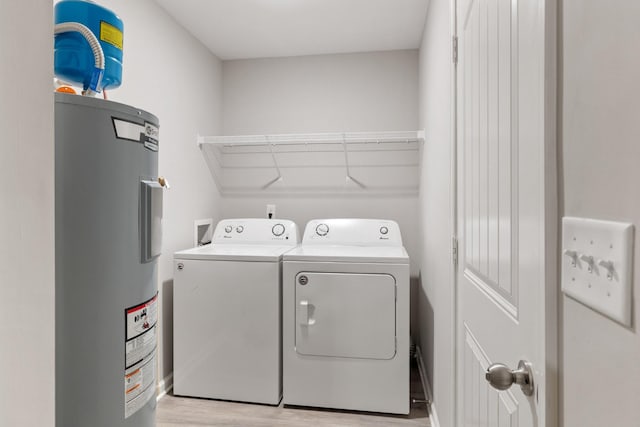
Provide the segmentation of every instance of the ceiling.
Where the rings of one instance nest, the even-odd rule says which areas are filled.
[[[182,25],[222,60],[378,51],[419,48],[429,0],[179,0],[154,0],[159,4]]]

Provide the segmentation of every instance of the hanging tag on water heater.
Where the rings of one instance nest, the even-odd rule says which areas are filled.
[[[167,190],[168,190],[171,188],[167,180],[163,177],[158,177],[158,180],[157,180],[161,187],[162,187]]]

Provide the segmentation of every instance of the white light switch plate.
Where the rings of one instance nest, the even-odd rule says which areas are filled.
[[[634,228],[633,224],[571,217],[564,217],[562,221],[562,291],[568,296],[625,325],[630,326],[631,318],[632,260]]]

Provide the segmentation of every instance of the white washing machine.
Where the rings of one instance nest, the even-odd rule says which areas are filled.
[[[227,219],[219,222],[213,236],[212,244],[174,253],[174,338],[174,392],[177,395],[278,405],[282,395],[282,357],[281,264],[282,254],[299,244],[298,228],[292,221],[277,219]]]
[[[410,373],[409,338],[409,257],[403,246],[399,226],[394,221],[358,219],[310,220],[305,229],[302,244],[283,256],[283,404],[403,414],[409,414],[409,377]]]

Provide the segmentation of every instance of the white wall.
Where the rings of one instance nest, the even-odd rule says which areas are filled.
[[[452,220],[450,205],[452,192],[450,163],[452,138],[451,131],[451,74],[452,70],[451,53],[450,0],[430,0],[420,52],[420,127],[425,129],[425,143],[423,152],[420,200],[420,285],[418,296],[419,330],[419,343],[431,384],[434,405],[440,425],[444,427],[453,425],[454,356],[453,285],[451,274],[452,263],[451,252]]]
[[[0,426],[54,426],[54,378],[54,301],[55,297],[54,260],[54,183],[52,64],[52,4],[50,0],[26,0],[17,2],[0,1],[0,79],[3,83],[0,113],[0,234],[2,241],[0,247]],[[27,32],[24,27],[26,15],[31,29]]]
[[[600,426],[637,427],[640,422],[640,337],[639,333],[640,291],[640,201],[638,190],[640,179],[640,82],[640,57],[635,46],[640,38],[640,2],[626,0],[563,0],[561,20],[562,50],[561,110],[562,116],[561,142],[564,215],[633,222],[636,226],[633,297],[633,327],[626,328],[567,297],[562,297],[561,345],[563,349],[562,393],[564,402],[562,421],[564,426]]]
[[[307,56],[297,57],[223,61],[223,129],[225,134],[262,134],[308,132],[417,130],[417,50],[366,53]]]
[[[129,104],[151,112],[160,119],[159,174],[169,181],[171,188],[164,196],[163,253],[159,261],[160,318],[159,367],[160,379],[167,377],[173,370],[172,307],[173,252],[193,246],[193,223],[195,219],[208,218],[220,219],[220,205],[217,190],[196,143],[197,134],[218,134],[221,130],[221,61],[212,54],[152,0],[101,0],[100,4],[115,12],[124,21],[124,39],[123,82],[120,88],[108,92],[109,99]]]

